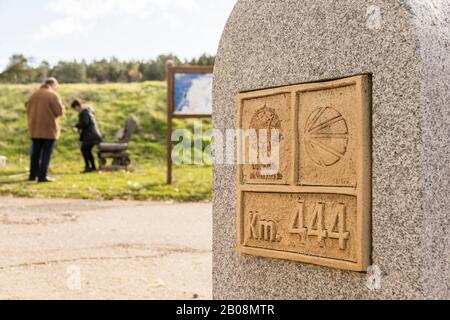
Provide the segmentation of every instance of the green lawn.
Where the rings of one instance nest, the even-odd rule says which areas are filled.
[[[22,197],[44,197],[90,199],[158,200],[193,201],[209,200],[211,196],[211,178],[212,172],[211,167],[196,167],[192,166],[174,167],[175,183],[171,186],[166,186],[165,181],[166,177],[165,166],[161,164],[143,164],[131,172],[104,172],[85,174],[79,174],[82,164],[72,162],[64,163],[60,162],[52,166],[51,178],[56,178],[56,182],[51,184],[40,184],[26,181],[27,174],[26,164],[21,165],[9,165],[4,169],[0,169],[0,195],[12,195]]]
[[[212,170],[210,166],[183,166],[174,168],[174,184],[170,186],[165,185],[166,173],[165,159],[166,155],[165,141],[166,131],[166,85],[160,82],[147,82],[134,84],[76,85],[62,85],[59,91],[65,103],[69,104],[73,98],[80,98],[95,107],[100,128],[105,136],[105,140],[113,141],[116,131],[123,126],[125,119],[133,114],[140,122],[140,129],[129,146],[133,165],[133,172],[107,172],[87,174],[80,174],[83,164],[78,145],[78,136],[72,127],[76,120],[76,114],[69,110],[62,122],[63,126],[62,137],[58,142],[52,162],[50,176],[58,180],[51,184],[39,184],[26,181],[28,173],[28,151],[30,143],[27,133],[24,102],[29,95],[38,85],[0,85],[0,155],[8,157],[8,165],[0,168],[0,194],[27,197],[48,197],[94,199],[174,200],[179,201],[207,201],[211,199],[211,190]],[[177,120],[174,124],[175,128],[186,128],[192,131],[193,120]],[[210,128],[211,124],[207,122],[205,128]]]

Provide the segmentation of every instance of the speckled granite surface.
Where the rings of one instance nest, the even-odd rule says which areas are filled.
[[[220,299],[411,299],[450,298],[450,153],[449,149],[450,133],[450,20],[450,1],[334,0],[239,0],[226,26],[219,49],[215,70],[214,99],[214,126],[222,130],[233,128],[235,123],[235,98],[238,92],[349,76],[364,73],[373,73],[373,264],[379,266],[383,272],[380,290],[371,291],[366,287],[368,275],[290,262],[239,255],[236,250],[236,194],[235,167],[216,166],[214,170],[214,298]],[[381,21],[376,16],[376,5],[380,9]]]

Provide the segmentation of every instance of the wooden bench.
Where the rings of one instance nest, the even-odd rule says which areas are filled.
[[[100,165],[100,170],[105,171],[125,170],[129,170],[131,164],[131,160],[129,156],[128,147],[130,142],[133,135],[138,129],[138,123],[134,117],[129,117],[125,122],[124,129],[119,130],[116,136],[117,142],[104,142],[99,145],[98,150],[98,154]],[[108,159],[112,159],[112,163],[108,165]]]

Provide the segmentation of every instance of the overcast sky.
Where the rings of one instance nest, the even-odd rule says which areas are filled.
[[[0,71],[5,67],[11,54],[18,53],[35,58],[37,63],[44,59],[53,64],[60,60],[85,59],[89,61],[96,58],[107,58],[115,56],[120,59],[144,59],[153,58],[162,53],[174,53],[183,58],[192,58],[204,53],[215,54],[223,27],[234,5],[237,0],[0,0]]]

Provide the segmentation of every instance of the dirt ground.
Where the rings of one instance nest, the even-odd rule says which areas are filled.
[[[181,204],[111,201],[107,202],[72,200],[23,199],[0,197],[0,299],[209,299],[212,295],[212,243],[212,204],[193,203]]]

